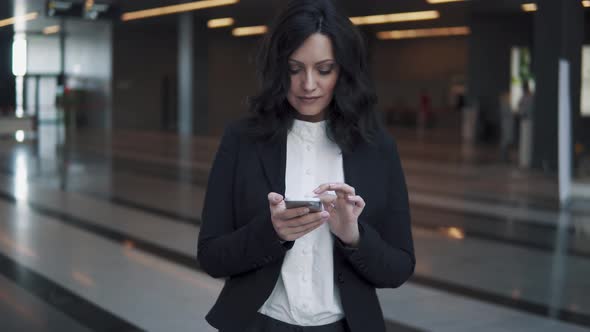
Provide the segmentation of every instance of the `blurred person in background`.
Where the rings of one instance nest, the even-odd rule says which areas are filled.
[[[533,115],[534,99],[534,95],[530,87],[529,82],[525,81],[523,84],[523,94],[518,104],[518,113],[520,120],[519,158],[519,166],[522,168],[530,168],[532,156]]]
[[[248,331],[385,332],[385,323],[375,288],[397,288],[414,273],[415,262],[406,184],[394,140],[383,128],[374,111],[376,97],[368,72],[365,41],[348,18],[337,11],[330,0],[296,0],[290,2],[271,28],[260,50],[258,68],[262,86],[259,94],[250,100],[251,116],[228,125],[221,140],[209,177],[198,242],[198,259],[203,270],[215,278],[227,278],[215,305],[205,318],[212,326],[223,332]],[[322,207],[318,213],[305,208],[286,208],[286,198],[320,198]]]
[[[434,123],[434,114],[432,108],[432,101],[431,97],[429,93],[426,89],[422,89],[420,95],[420,106],[418,118],[418,127],[421,129],[433,127]]]
[[[511,105],[511,95],[509,91],[506,91],[500,95],[500,99],[499,103],[500,107],[501,125],[500,152],[502,161],[506,162],[510,162],[510,147],[513,142],[514,132],[514,116]]]

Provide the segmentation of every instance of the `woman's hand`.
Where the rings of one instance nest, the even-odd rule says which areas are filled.
[[[319,186],[314,192],[322,201],[325,210],[329,212],[330,216],[328,220],[331,231],[343,242],[350,246],[357,246],[360,237],[358,225],[358,218],[366,205],[362,197],[356,195],[354,188],[344,183],[327,183]],[[326,191],[334,191],[337,195],[326,194]]]
[[[282,195],[272,192],[268,194],[271,217],[273,226],[280,239],[284,241],[293,241],[303,236],[319,227],[327,220],[330,214],[326,211],[311,213],[307,207],[287,209]]]

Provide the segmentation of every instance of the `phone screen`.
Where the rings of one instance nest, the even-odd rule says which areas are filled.
[[[297,200],[285,200],[286,205],[287,209],[302,207],[308,207],[310,210],[310,212],[318,212],[322,211],[322,205],[320,200],[303,200],[299,199]]]

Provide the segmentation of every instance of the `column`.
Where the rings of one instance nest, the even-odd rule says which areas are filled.
[[[14,75],[12,73],[12,44],[14,37],[14,31],[13,26],[6,26],[4,27],[0,27],[0,110],[8,108],[13,109],[16,105],[16,96],[15,87],[16,83]],[[11,1],[0,1],[0,19],[7,18],[13,16],[13,11]]]
[[[557,172],[558,158],[558,65],[560,59],[566,59],[570,64],[570,83],[572,114],[574,119],[580,111],[581,57],[581,50],[583,38],[584,23],[583,8],[579,0],[565,0],[561,1],[549,0],[537,0],[538,10],[534,15],[534,41],[533,64],[536,84],[532,119],[533,123],[532,152],[532,167],[552,172]]]
[[[208,50],[206,21],[200,18],[193,13],[185,13],[180,15],[178,32],[179,38],[178,51],[178,121],[179,135],[206,135],[208,130],[208,124],[207,113],[208,103],[207,99],[208,91]]]

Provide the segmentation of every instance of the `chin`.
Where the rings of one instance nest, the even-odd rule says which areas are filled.
[[[322,115],[323,111],[323,108],[313,107],[314,108],[307,107],[303,106],[305,107],[299,107],[296,109],[299,114],[303,116],[310,117],[314,117]]]
[[[299,114],[303,116],[310,117],[316,117],[321,115],[323,113],[320,111],[298,111]]]

